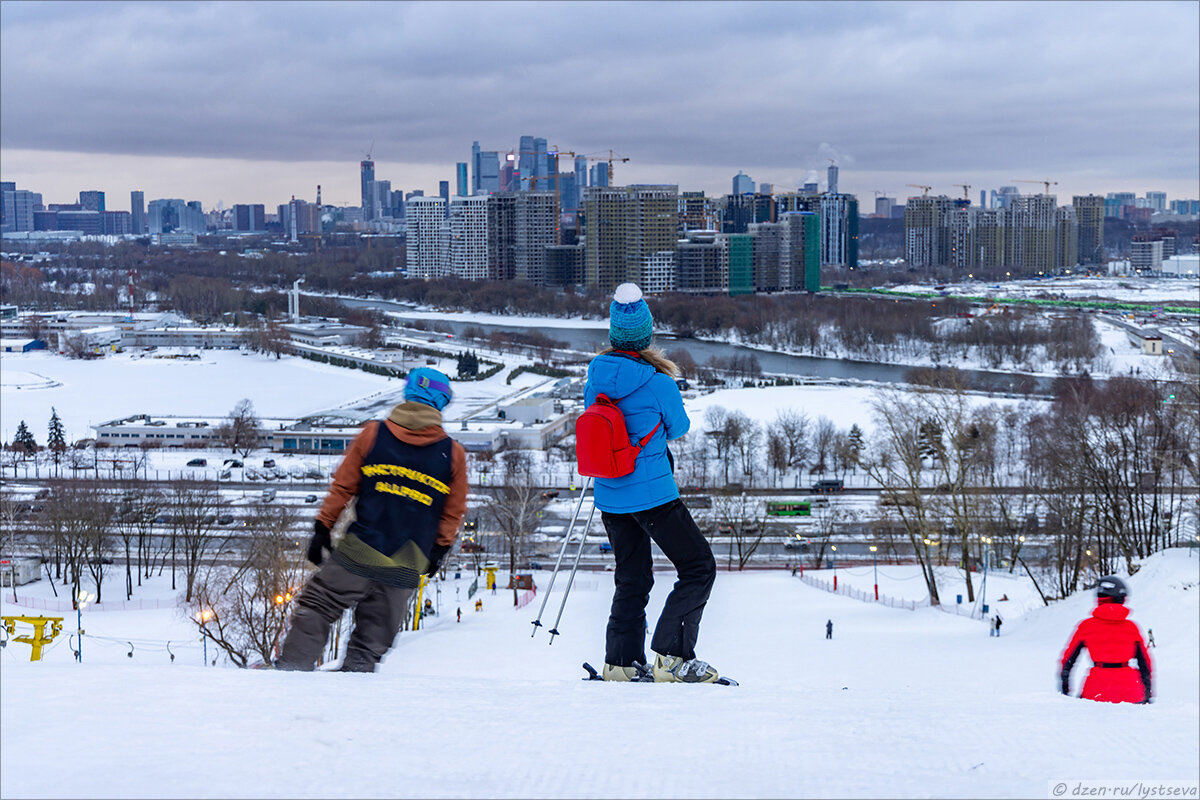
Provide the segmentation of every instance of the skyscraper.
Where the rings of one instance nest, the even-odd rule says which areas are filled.
[[[439,189],[438,196],[442,198],[445,203],[445,213],[449,219],[450,207],[450,185],[448,181],[439,181]]]
[[[1166,192],[1157,191],[1147,191],[1145,195],[1148,206],[1156,212],[1162,213],[1167,210]]]
[[[491,193],[500,191],[500,172],[499,155],[497,151],[481,151],[479,157],[478,192]]]
[[[832,194],[838,193],[838,168],[835,164],[831,164],[828,168],[827,172],[828,178],[828,192]]]
[[[1075,209],[1076,220],[1078,225],[1078,243],[1077,250],[1079,263],[1087,265],[1099,265],[1104,263],[1104,231],[1105,203],[1104,198],[1098,195],[1073,196],[1072,204]]]
[[[10,192],[15,192],[16,186],[15,181],[4,181],[0,183],[0,230],[7,231],[11,230],[8,226],[8,210],[6,194]]]
[[[101,212],[105,212],[105,192],[94,190],[92,191],[80,191],[79,196],[79,204],[82,210],[87,210]]]
[[[522,181],[521,189],[528,188],[527,179],[535,174],[534,166],[535,160],[534,137],[529,135],[522,135],[519,140],[519,144],[517,156],[517,167],[520,173]]]
[[[596,187],[609,187],[608,165],[604,162],[599,162],[591,166],[589,186]]]
[[[233,218],[233,231],[238,232],[260,232],[265,231],[265,213],[263,204],[235,204]]]
[[[361,201],[364,220],[370,220],[374,219],[379,215],[374,211],[373,199],[370,184],[374,182],[374,161],[369,159],[360,162],[361,193]]]
[[[515,276],[516,208],[516,192],[502,192],[488,196],[487,210],[488,256],[488,277],[492,280],[513,280]]]
[[[575,202],[576,208],[581,207],[583,198],[584,190],[588,184],[588,170],[586,157],[582,156],[576,156],[574,160],[574,170],[576,182],[576,191],[577,195]]]
[[[470,170],[471,188],[471,194],[478,194],[480,187],[480,171],[481,167],[480,163],[481,149],[478,141],[474,141],[472,147],[471,166]]]
[[[461,197],[466,197],[473,193],[468,190],[468,168],[466,162],[458,162],[456,165],[456,175],[457,195]]]
[[[732,179],[732,194],[737,195],[752,193],[755,191],[755,183],[751,178],[739,170],[738,174]]]
[[[132,232],[136,235],[140,235],[146,232],[146,221],[144,192],[139,190],[135,190],[131,192],[131,222]]]

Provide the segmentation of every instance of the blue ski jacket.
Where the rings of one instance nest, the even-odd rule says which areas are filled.
[[[628,475],[615,479],[594,478],[595,507],[610,513],[629,513],[650,509],[676,499],[679,495],[667,450],[667,441],[685,435],[691,427],[678,386],[669,375],[660,373],[642,358],[615,352],[599,355],[590,363],[585,390],[585,404],[590,406],[601,392],[614,401],[624,416],[631,443],[635,445],[661,422],[661,426],[645,445],[637,458],[634,471]]]

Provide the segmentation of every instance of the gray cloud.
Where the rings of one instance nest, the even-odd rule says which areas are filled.
[[[665,168],[650,179],[675,182],[712,172],[700,182],[728,186],[728,165],[756,165],[759,180],[800,180],[835,157],[843,167],[843,187],[855,190],[855,174],[911,171],[913,182],[933,183],[938,176],[1012,173],[1012,177],[1087,176],[1097,182],[1077,189],[1099,191],[1169,182],[1195,186],[1200,162],[1200,68],[1195,35],[1200,19],[1196,3],[709,3],[29,3],[6,0],[0,9],[0,139],[5,149],[224,159],[348,162],[349,170],[374,139],[376,157],[397,164],[444,164],[447,175],[477,138],[485,148],[509,150],[525,132],[545,136],[561,148],[593,153],[612,148],[640,163]]]

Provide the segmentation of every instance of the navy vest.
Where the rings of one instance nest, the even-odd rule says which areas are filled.
[[[391,433],[386,423],[379,421],[376,441],[362,464],[355,520],[346,531],[386,558],[394,558],[407,543],[412,541],[427,559],[436,539],[452,475],[452,440],[448,437],[429,445],[421,446],[404,443]]]

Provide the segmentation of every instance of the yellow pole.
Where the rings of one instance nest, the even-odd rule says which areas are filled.
[[[413,630],[418,630],[419,628],[422,610],[423,596],[423,591],[428,579],[426,575],[421,575],[419,582],[416,609],[414,619]]]

